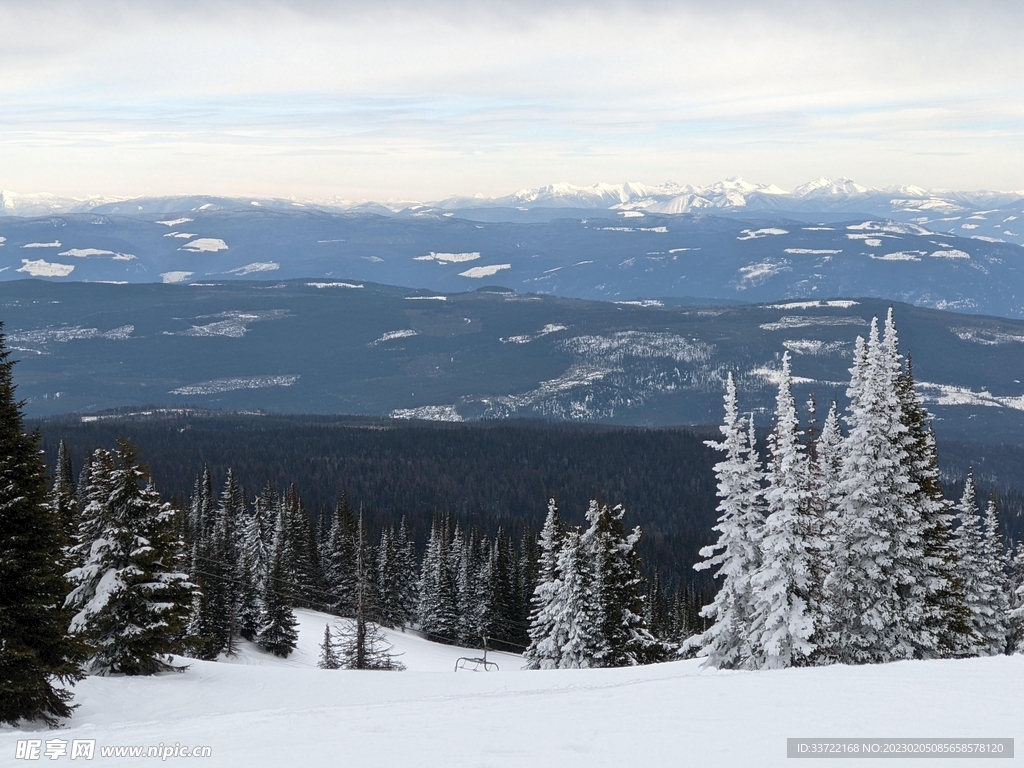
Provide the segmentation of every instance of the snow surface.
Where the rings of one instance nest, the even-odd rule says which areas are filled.
[[[301,376],[297,375],[277,375],[275,376],[258,376],[243,378],[218,379],[187,386],[180,387],[170,391],[171,394],[182,395],[208,395],[244,389],[258,389],[279,386],[287,387],[295,384]]]
[[[33,277],[65,277],[71,274],[75,269],[74,265],[67,265],[59,263],[48,262],[43,259],[36,260],[22,259],[22,266],[15,271],[25,273]]]
[[[199,238],[181,246],[178,250],[194,252],[215,252],[228,249],[228,246],[223,239],[216,238]]]
[[[391,412],[390,417],[398,419],[408,419],[451,422],[462,422],[463,420],[455,405],[435,405],[404,409],[396,409]],[[403,663],[407,663],[403,657]]]
[[[830,307],[845,308],[849,308],[859,305],[860,302],[852,300],[820,300],[816,301],[802,301],[765,305],[765,308],[772,309],[806,309]]]
[[[837,254],[842,253],[842,249],[819,249],[797,248],[787,248],[783,251],[788,254],[811,255],[816,255]]]
[[[47,243],[37,242],[29,243],[22,246],[22,248],[28,248],[32,249],[39,248],[58,248],[62,245],[59,240],[55,240],[55,241]]]
[[[431,643],[411,633],[385,632],[408,669],[402,673],[316,670],[317,646],[331,617],[299,609],[299,647],[284,661],[243,642],[238,656],[224,663],[189,660],[186,672],[141,678],[89,677],[74,689],[79,708],[63,730],[0,728],[0,754],[12,764],[17,740],[27,738],[95,739],[100,746],[174,744],[211,746],[213,755],[201,764],[223,768],[262,766],[388,766],[530,768],[676,767],[729,768],[792,766],[786,755],[787,737],[1021,737],[1020,691],[1024,685],[1024,656],[747,672],[703,670],[697,660],[621,669],[521,671],[519,658],[508,654],[488,654],[501,668],[496,672],[453,672],[456,657],[480,653]],[[153,759],[100,759],[97,751],[95,764],[148,765]],[[949,761],[914,760],[913,765],[957,765]],[[871,766],[906,765],[905,761],[871,760]]]
[[[364,287],[362,284],[354,284],[343,282],[311,282],[305,284],[308,286],[320,289],[327,288],[339,288],[360,289]]]
[[[502,270],[510,269],[512,264],[500,264],[493,265],[474,267],[459,273],[459,276],[478,279],[491,276]]]
[[[410,329],[404,329],[384,333],[383,335],[371,343],[370,346],[378,345],[380,343],[396,339],[413,337],[419,335],[417,331]]]
[[[434,261],[440,263],[462,263],[477,260],[481,258],[480,252],[453,253],[435,252],[431,252],[425,255],[414,257],[415,261]]]
[[[772,235],[784,235],[789,234],[787,230],[772,227],[755,230],[744,229],[741,236],[737,236],[736,240],[746,240],[757,239]]]
[[[194,274],[193,272],[183,271],[171,271],[159,274],[163,283],[179,283],[183,282]]]
[[[128,261],[136,259],[136,255],[125,253],[119,253],[108,250],[91,248],[77,249],[79,248],[73,248],[56,254],[59,256],[69,256],[79,258],[87,258],[93,256],[108,256],[118,261]]]
[[[159,221],[155,222],[155,223],[163,225],[170,227],[176,226],[181,224],[193,221],[195,219],[189,218],[178,218],[178,219]],[[208,206],[203,206],[204,208]]]
[[[234,274],[240,276],[244,276],[249,274],[262,272],[275,271],[279,269],[280,265],[275,262],[255,262],[233,269],[229,270],[224,274]]]

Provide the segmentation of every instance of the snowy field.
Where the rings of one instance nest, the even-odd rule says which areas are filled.
[[[176,744],[211,746],[213,756],[195,761],[206,766],[410,766],[559,766],[717,766],[736,768],[793,764],[786,757],[786,737],[1016,737],[1019,750],[1024,741],[1024,656],[746,673],[701,670],[697,660],[626,669],[525,672],[517,655],[490,654],[501,668],[499,672],[452,672],[457,656],[479,654],[428,642],[409,633],[389,632],[407,672],[324,671],[314,667],[328,616],[300,610],[300,647],[284,661],[246,644],[229,663],[192,661],[187,672],[148,678],[87,678],[78,684],[75,696],[80,708],[62,731],[0,729],[0,765],[30,765],[15,757],[18,738],[96,739],[97,749],[92,765],[153,765],[155,758],[100,757],[100,746]],[[958,765],[976,762],[969,759],[917,759],[909,765]],[[872,760],[879,767],[896,761]]]

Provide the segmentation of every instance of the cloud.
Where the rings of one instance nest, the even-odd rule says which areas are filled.
[[[969,13],[953,3],[760,3],[718,4],[565,0],[485,3],[388,0],[381,2],[141,2],[130,4],[20,3],[0,0],[0,27],[5,30],[5,56],[0,65],[0,149],[5,155],[5,186],[79,194],[192,192],[436,198],[452,194],[504,194],[512,189],[565,179],[579,183],[632,179],[707,182],[736,173],[789,187],[821,174],[850,176],[869,184],[912,182],[929,186],[1018,187],[1024,160],[1017,160],[1024,106],[1015,73],[1024,69],[1021,4],[976,4]]]

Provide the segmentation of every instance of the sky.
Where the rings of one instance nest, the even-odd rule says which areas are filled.
[[[215,194],[350,200],[436,200],[455,195],[498,195],[555,182],[709,183],[736,176],[789,189],[820,176],[847,177],[870,187],[912,183],[926,188],[1024,190],[1024,4],[1017,2],[787,2],[507,0],[235,1],[0,0],[0,189],[73,195]]]

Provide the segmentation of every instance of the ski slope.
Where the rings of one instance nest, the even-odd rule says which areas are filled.
[[[176,744],[212,746],[212,757],[194,761],[205,766],[382,766],[509,767],[580,766],[721,766],[725,768],[786,765],[786,737],[1014,737],[1024,744],[1024,656],[745,673],[702,670],[699,661],[684,661],[631,669],[522,671],[518,656],[492,653],[502,669],[488,673],[452,672],[457,656],[479,652],[432,644],[410,633],[387,632],[409,670],[402,672],[324,671],[314,667],[328,615],[299,610],[300,644],[289,659],[277,659],[246,643],[228,662],[191,661],[187,672],[147,678],[88,678],[77,684],[75,717],[60,731],[0,728],[0,765],[28,765],[14,758],[18,738],[96,739],[95,765],[153,765],[153,758],[101,758],[100,746]],[[956,766],[968,760],[922,760],[912,764]]]

